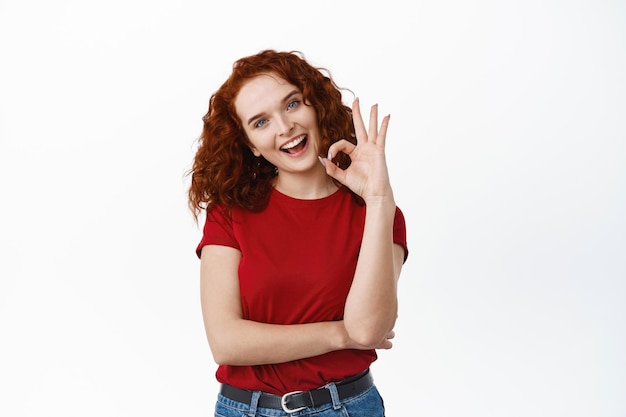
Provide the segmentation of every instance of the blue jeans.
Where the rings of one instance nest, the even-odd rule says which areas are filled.
[[[330,390],[333,402],[315,407],[308,408],[294,413],[288,414],[281,410],[265,408],[259,408],[255,405],[261,392],[255,392],[252,399],[251,404],[247,404],[234,401],[219,394],[215,409],[215,417],[303,417],[307,416],[324,417],[384,417],[384,406],[383,401],[377,389],[374,385],[365,391],[355,396],[339,400],[335,383],[331,383],[325,386]]]

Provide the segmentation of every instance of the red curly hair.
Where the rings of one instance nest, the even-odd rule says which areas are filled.
[[[188,192],[188,203],[196,221],[202,210],[210,210],[216,205],[223,205],[229,210],[234,207],[255,211],[261,210],[266,206],[277,168],[262,157],[255,157],[249,147],[249,141],[244,131],[243,126],[236,113],[234,102],[242,86],[250,79],[261,74],[273,73],[302,91],[304,102],[315,110],[321,134],[320,156],[325,156],[331,144],[343,138],[356,143],[351,109],[342,102],[341,90],[332,79],[328,70],[314,67],[305,60],[300,51],[280,52],[273,50],[264,50],[256,54],[239,59],[234,63],[231,75],[210,98],[208,111],[202,119],[204,123],[202,133],[198,140],[199,145],[190,171],[191,183]],[[351,161],[347,155],[340,153],[332,161],[345,170]]]

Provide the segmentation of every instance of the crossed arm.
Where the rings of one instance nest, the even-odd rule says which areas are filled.
[[[255,365],[277,363],[306,358],[341,349],[390,349],[393,336],[393,324],[395,320],[397,302],[395,297],[389,297],[389,315],[395,317],[391,324],[387,323],[387,327],[380,325],[381,333],[369,337],[375,343],[361,344],[351,338],[346,327],[346,320],[290,325],[267,324],[244,319],[242,313],[237,272],[241,253],[237,250],[226,246],[208,245],[203,248],[201,258],[201,303],[207,338],[215,361],[219,364],[240,365]],[[399,268],[404,256],[404,250],[395,244],[393,250]],[[377,316],[376,312],[370,311],[370,315]],[[368,302],[358,303],[364,306]],[[356,304],[356,296],[352,297]],[[368,315],[362,312],[363,317]]]

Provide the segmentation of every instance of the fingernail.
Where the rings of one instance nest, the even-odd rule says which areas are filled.
[[[321,164],[325,167],[326,167],[326,163],[325,162],[321,156],[318,156],[318,158]]]
[[[328,160],[332,160],[332,155],[330,151],[329,150],[327,157]]]

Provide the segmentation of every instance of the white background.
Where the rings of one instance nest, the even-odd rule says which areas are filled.
[[[407,216],[410,253],[400,283],[401,306],[394,349],[382,352],[373,369],[390,417],[514,416],[626,417],[626,220],[626,5],[620,1],[326,1],[166,1],[112,0],[105,2],[4,0],[0,4],[0,416],[210,416],[217,393],[213,364],[204,334],[198,296],[198,261],[193,252],[201,234],[186,206],[187,176],[209,96],[225,79],[234,60],[266,48],[302,51],[313,64],[329,68],[339,85],[352,89],[365,107],[378,102],[382,113],[392,113],[387,152],[397,201]]]

